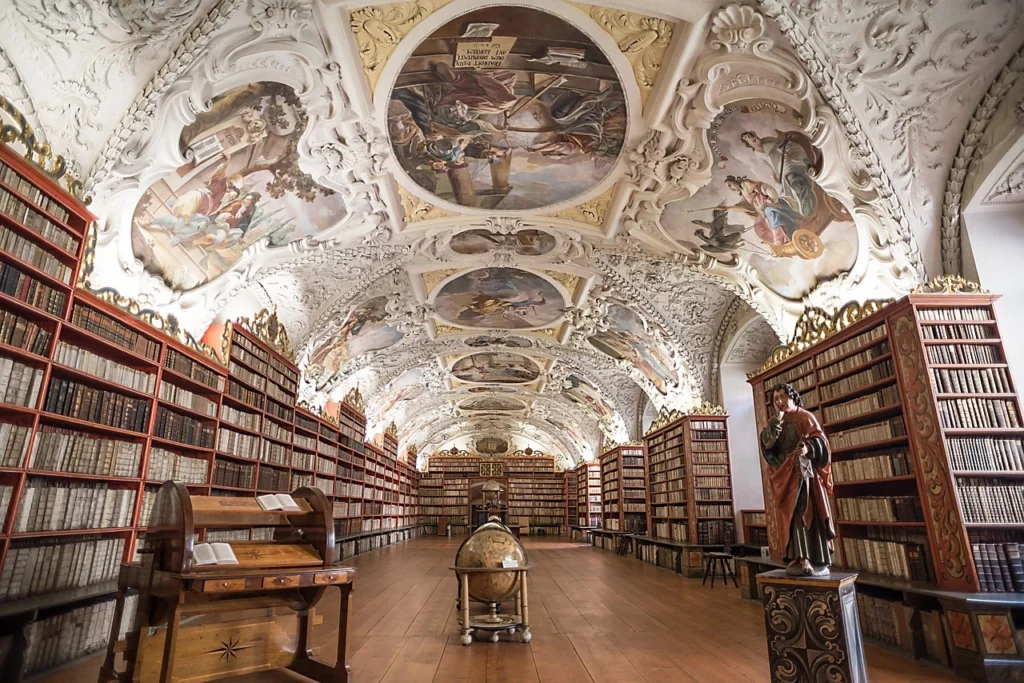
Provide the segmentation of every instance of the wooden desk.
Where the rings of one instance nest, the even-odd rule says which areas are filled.
[[[347,631],[355,569],[333,566],[334,538],[331,505],[319,489],[303,487],[292,494],[301,509],[293,512],[263,511],[254,498],[191,496],[180,482],[167,482],[159,489],[140,564],[122,564],[119,580],[119,592],[106,656],[98,682],[119,681],[201,682],[285,667],[322,683],[350,683]],[[231,565],[198,565],[195,561],[196,530],[250,526],[273,527],[273,541],[229,541],[238,563]],[[341,590],[338,631],[338,661],[333,666],[319,659],[312,631],[318,620],[313,609],[330,586]],[[123,642],[117,638],[126,595],[131,589],[139,591],[134,625]],[[125,671],[115,669],[116,653],[124,653]]]

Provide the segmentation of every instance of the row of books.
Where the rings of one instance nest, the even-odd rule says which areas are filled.
[[[27,646],[24,655],[24,672],[28,675],[69,662],[104,647],[110,631],[115,611],[115,599],[109,598],[70,609],[33,622],[26,629]],[[125,636],[135,616],[137,596],[133,594],[126,598],[119,633],[120,639]]]
[[[262,441],[260,437],[228,429],[222,428],[217,432],[217,450],[226,453],[253,460],[258,459],[260,452],[260,445]]]
[[[729,544],[733,542],[735,537],[734,523],[730,520],[702,520],[697,522],[697,543],[701,545],[712,545]]]
[[[0,526],[4,525],[10,503],[13,497],[13,493],[14,487],[10,485],[0,485]]]
[[[845,483],[909,475],[914,473],[911,456],[906,448],[896,448],[878,452],[874,454],[849,460],[833,460],[831,469],[836,483]]]
[[[710,504],[697,504],[696,507],[697,516],[700,518],[729,517],[733,516],[732,506],[727,504],[714,505]]]
[[[889,344],[887,340],[872,346],[824,367],[818,368],[819,381],[826,381],[859,367],[874,359],[889,353]]]
[[[32,307],[56,316],[61,315],[66,301],[66,294],[45,284],[26,274],[17,268],[6,263],[0,263],[0,292],[25,303]]]
[[[292,441],[292,434],[291,430],[280,423],[270,420],[264,420],[262,431],[264,435],[290,444]]]
[[[927,582],[931,581],[931,573],[926,551],[927,545],[925,538],[916,543],[909,543],[883,540],[843,537],[842,541],[846,567],[853,570],[859,570],[909,580]]]
[[[691,454],[691,459],[694,464],[729,464],[728,454],[724,449],[720,452],[708,453],[703,453],[695,452]]]
[[[150,402],[145,399],[127,396],[114,391],[98,389],[72,381],[51,377],[43,410],[69,417],[131,431],[145,433],[150,412]]]
[[[696,476],[695,472],[694,483],[697,488],[727,488],[731,486],[731,480],[729,476]]]
[[[976,321],[984,321],[992,319],[990,311],[987,307],[943,307],[945,308],[925,309],[917,309],[917,316],[919,320],[940,321],[963,321],[967,320]]]
[[[316,456],[310,453],[305,453],[297,450],[293,450],[291,463],[293,468],[297,468],[311,471],[314,470]]]
[[[253,431],[259,431],[261,417],[258,413],[254,413],[238,409],[232,406],[223,403],[220,408],[220,419],[234,426]]]
[[[41,425],[36,435],[29,464],[29,468],[50,471],[132,478],[138,476],[143,447],[141,443],[108,438],[73,430]]]
[[[262,410],[265,402],[265,395],[242,385],[233,380],[228,380],[228,391],[229,395],[255,408]]]
[[[855,447],[904,436],[907,434],[905,424],[902,416],[897,416],[884,421],[832,433],[828,437],[831,448],[835,450]]]
[[[0,355],[0,402],[20,406],[34,408],[37,404],[40,387],[43,376],[43,370]]]
[[[36,206],[62,222],[67,222],[70,214],[62,204],[45,194],[30,181],[22,176],[12,167],[0,161],[0,180]],[[13,200],[18,202],[27,208],[27,204],[8,190],[0,188],[1,196],[12,198],[5,200],[9,202]],[[4,209],[0,209],[8,215],[24,223],[20,218]],[[61,229],[66,235],[66,230]]]
[[[219,459],[215,461],[212,482],[215,485],[246,489],[254,489],[256,466],[227,461]]]
[[[858,592],[857,597],[858,614],[862,629],[865,636],[908,651],[912,650],[908,629],[903,625],[907,620],[904,606],[901,602],[884,599]]]
[[[31,427],[9,423],[0,423],[0,467],[18,468],[23,465],[31,434]]]
[[[707,440],[691,442],[691,449],[694,454],[699,453],[718,453],[727,451],[727,441],[719,439],[717,440]],[[694,462],[699,462],[695,457]]]
[[[30,231],[53,243],[65,254],[76,255],[80,242],[66,230],[19,198],[5,188],[0,188],[0,212]],[[0,225],[0,230],[15,232],[4,225]]]
[[[49,592],[81,587],[116,578],[124,549],[125,539],[117,536],[83,536],[34,540],[21,540],[13,542],[8,551],[0,577],[0,599],[8,601]]]
[[[232,377],[240,380],[254,389],[263,392],[266,388],[266,379],[262,376],[236,363],[232,362],[230,366],[229,373]]]
[[[78,482],[32,477],[27,482],[21,493],[17,517],[12,530],[16,533],[81,529],[120,528],[132,526],[136,491],[132,489],[111,489],[106,483]]]
[[[71,322],[76,326],[94,335],[106,340],[131,352],[154,361],[158,359],[160,351],[159,343],[143,335],[117,320],[77,301],[73,306]]]
[[[175,385],[165,380],[160,383],[159,395],[161,399],[200,413],[210,417],[217,417],[217,404],[204,396]]]
[[[819,385],[818,390],[823,401],[833,399],[893,377],[893,367],[891,359],[887,359],[862,371],[849,375],[831,383]],[[808,404],[805,399],[805,406]]]
[[[168,409],[163,406],[158,406],[154,434],[159,437],[177,442],[202,448],[213,448],[214,435],[217,430],[213,424],[195,419]]]
[[[693,470],[694,475],[699,477],[715,475],[721,475],[728,478],[729,474],[729,466],[725,464],[695,464]]]
[[[955,470],[989,470],[1020,471],[1024,470],[1024,439],[1014,438],[977,437],[979,438],[948,438],[947,443],[951,463]]]
[[[1008,370],[1002,367],[966,370],[937,368],[930,369],[933,385],[939,393],[1013,393]]]
[[[63,365],[140,392],[151,394],[155,391],[156,375],[134,369],[94,353],[86,349],[68,343],[64,341],[59,341],[55,350],[53,360]]]
[[[280,444],[268,440],[264,440],[262,446],[262,451],[260,455],[261,461],[279,465],[288,466],[290,461],[290,454],[288,448]]]
[[[293,418],[293,410],[276,402],[273,400],[267,400],[266,402],[265,409],[267,413],[273,415],[282,420],[288,421],[290,422]]]
[[[272,491],[290,491],[290,473],[286,470],[280,470],[270,467],[260,467],[258,474],[258,489]]]
[[[998,349],[995,345],[981,344],[932,344],[925,347],[930,364],[958,364],[981,365],[999,364],[1003,363]]]
[[[885,408],[900,404],[900,399],[897,385],[890,385],[880,390],[849,401],[823,407],[822,411],[825,421],[829,423],[852,418]]]
[[[261,375],[266,375],[269,367],[268,363],[264,360],[246,349],[241,343],[237,342],[233,339],[230,349],[230,356],[232,360],[236,359],[247,365]]]
[[[948,325],[934,325],[922,326],[923,339],[931,340],[970,339],[974,340],[991,339],[995,338],[995,327],[990,325],[964,324],[952,324]]]
[[[57,258],[49,251],[4,225],[0,224],[0,250],[13,256],[66,285],[70,282],[72,269]]]
[[[295,395],[286,392],[274,383],[269,383],[266,387],[266,393],[272,398],[288,406],[293,406],[295,402]]]
[[[894,496],[888,497],[873,496],[836,498],[838,519],[845,521],[892,522],[923,522],[923,514],[920,499],[914,496]]]
[[[195,380],[220,392],[224,390],[226,378],[174,348],[168,348],[164,363],[165,367]]]
[[[884,323],[876,327],[866,331],[842,343],[825,350],[815,356],[817,363],[819,367],[827,364],[870,343],[888,337]],[[785,382],[785,379],[781,378],[777,382]]]
[[[970,523],[1001,524],[1024,524],[1024,486],[1020,481],[969,477],[957,478],[957,487],[965,522]]]
[[[981,591],[1016,592],[1024,592],[1024,563],[1021,556],[1021,544],[1016,542],[1007,542],[1003,543],[971,543],[972,551],[978,575],[979,583]]]
[[[49,343],[52,336],[51,332],[41,327],[36,323],[18,315],[10,311],[0,310],[0,343],[24,350],[39,356],[46,356],[49,348]]]
[[[187,484],[204,484],[208,481],[209,463],[206,459],[186,456],[154,445],[150,451],[147,464],[146,480],[162,482],[169,480],[180,481]]]
[[[1010,400],[985,399],[977,398],[960,398],[958,399],[946,399],[938,401],[940,420],[944,428],[968,428],[972,429],[1019,428],[1021,424],[1014,401]]]

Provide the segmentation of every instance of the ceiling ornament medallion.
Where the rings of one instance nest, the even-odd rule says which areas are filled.
[[[541,376],[542,370],[532,358],[518,354],[501,351],[497,352],[475,353],[464,357],[454,363],[451,368],[452,375],[460,381],[478,383],[521,384],[532,382]]]
[[[631,64],[640,90],[642,103],[645,104],[654,84],[673,34],[674,24],[666,20],[618,9],[611,9],[587,4],[570,2],[586,13],[606,31],[616,42],[619,49]]]
[[[615,190],[614,186],[598,196],[575,206],[552,213],[552,217],[569,220],[599,227],[603,225],[610,204]]]
[[[400,182],[410,183],[451,205],[485,211],[527,211],[565,204],[595,189],[614,171],[626,138],[627,120],[626,96],[616,71],[602,49],[588,35],[559,16],[541,9],[516,5],[491,5],[456,16],[424,38],[402,62],[386,104],[387,126],[395,161],[403,172]],[[639,46],[646,55],[662,34],[647,41],[649,29],[622,19],[635,38],[629,49]],[[619,20],[618,14],[606,18],[610,25]]]
[[[450,324],[471,328],[502,329],[529,329],[549,325],[562,317],[565,303],[562,295],[550,281],[534,273],[516,268],[480,268],[461,275],[444,284],[432,300],[437,315]]]
[[[277,315],[277,308],[275,304],[273,310],[261,309],[252,318],[246,317],[240,317],[231,323],[239,326],[247,330],[276,351],[290,360],[294,360],[294,354],[291,349],[287,331],[279,321]]]
[[[407,33],[438,9],[448,4],[449,0],[410,0],[412,1],[371,6],[352,11],[350,15],[350,24],[357,43],[365,75],[371,92],[375,89],[380,73],[390,56]]]
[[[439,208],[411,193],[407,190],[399,185],[398,191],[403,209],[404,220],[408,224],[422,221],[429,220],[453,217],[459,215],[454,212]]]

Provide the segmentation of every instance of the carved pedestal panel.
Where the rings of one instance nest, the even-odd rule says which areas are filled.
[[[957,674],[969,680],[990,683],[1024,682],[1024,630],[1016,626],[1012,610],[1018,605],[1014,600],[1001,601],[997,599],[987,600],[984,595],[978,596],[952,594],[940,599],[944,612],[952,665]]]
[[[856,573],[834,572],[830,577],[789,577],[782,569],[756,575],[763,592],[771,682],[776,683],[807,683],[821,681],[832,683],[864,683],[868,681],[854,585]]]

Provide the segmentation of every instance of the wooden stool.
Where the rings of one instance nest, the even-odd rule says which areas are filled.
[[[714,588],[715,580],[718,568],[721,567],[721,573],[723,581],[727,586],[727,579],[731,577],[735,587],[739,588],[735,574],[731,567],[730,563],[734,556],[728,552],[705,552],[705,570],[702,585],[706,584],[710,572],[711,580],[711,587]]]

